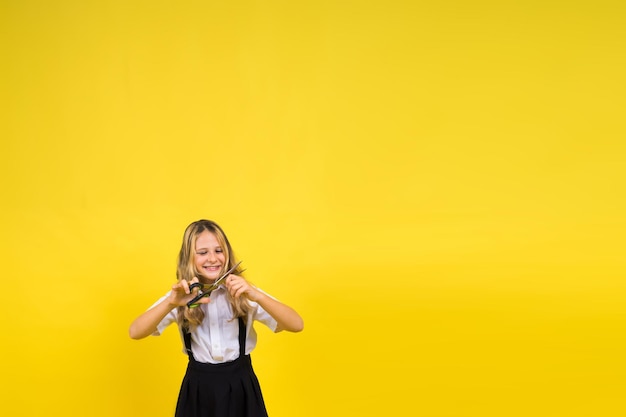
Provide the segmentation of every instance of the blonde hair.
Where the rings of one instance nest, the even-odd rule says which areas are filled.
[[[237,262],[232,248],[229,241],[222,229],[214,222],[210,220],[199,220],[190,224],[186,229],[184,233],[182,245],[178,256],[177,269],[176,273],[178,281],[185,280],[189,282],[200,273],[195,268],[194,260],[196,240],[201,233],[208,230],[210,233],[214,234],[218,242],[223,249],[226,261],[222,273],[233,267]],[[199,308],[193,308],[191,309],[186,306],[180,306],[178,309],[178,322],[181,327],[188,331],[192,330],[197,326],[201,324],[205,315],[203,309]],[[236,298],[232,297],[229,291],[227,296],[232,307],[234,314],[233,318],[242,317],[246,319],[250,306],[244,297]],[[242,268],[238,267],[232,274],[242,275]]]

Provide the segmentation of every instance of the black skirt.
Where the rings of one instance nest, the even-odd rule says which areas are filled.
[[[235,361],[217,364],[202,363],[195,360],[191,351],[191,337],[189,333],[184,334],[185,343],[189,357],[189,362],[186,373],[181,386],[176,409],[175,417],[268,417],[258,380],[253,369],[250,356],[245,354],[245,327],[243,320],[239,317],[239,335],[240,355]]]

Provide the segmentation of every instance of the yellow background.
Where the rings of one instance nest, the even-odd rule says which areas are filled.
[[[171,286],[183,228],[192,221],[207,217],[222,224],[254,283],[298,310],[306,320],[304,333],[274,335],[261,326],[253,359],[272,417],[317,416],[626,416],[625,198],[626,22],[623,2],[375,1],[5,1],[0,1],[2,241],[1,416],[172,416],[185,362],[176,330],[170,329],[161,337],[132,342],[126,333],[130,322]]]

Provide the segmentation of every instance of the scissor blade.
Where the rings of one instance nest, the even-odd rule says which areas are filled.
[[[214,282],[211,284],[205,284],[205,287],[210,287],[217,288],[217,286],[239,266],[242,262],[243,261],[239,261],[238,263],[231,268],[220,277]]]
[[[205,291],[200,293],[186,305],[190,308],[194,308],[200,305],[196,302],[203,297],[209,297],[213,290],[214,290],[218,287],[222,280],[223,280],[233,272],[243,261],[240,261],[225,273],[212,284],[203,284],[202,287]]]

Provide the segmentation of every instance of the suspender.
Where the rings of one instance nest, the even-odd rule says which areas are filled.
[[[245,322],[244,324],[242,317],[238,317],[238,324],[239,330],[238,334],[239,348],[239,355],[242,359],[245,355],[246,329]],[[193,355],[191,347],[191,334],[187,330],[183,330],[183,336],[186,350],[188,354],[190,361],[196,361]]]

